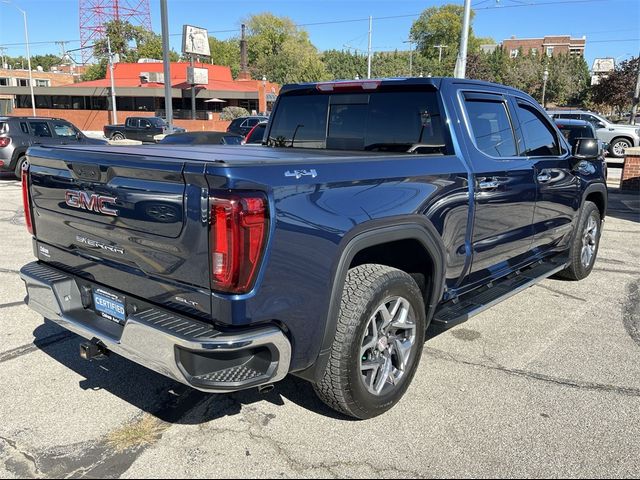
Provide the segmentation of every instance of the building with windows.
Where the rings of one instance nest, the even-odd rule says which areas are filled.
[[[29,71],[26,69],[16,69],[0,68],[0,115],[5,115],[10,113],[14,106],[14,96],[4,92],[4,87],[19,87],[29,89]],[[74,75],[70,73],[54,72],[45,72],[38,69],[31,72],[34,83],[34,88],[58,87],[70,85],[74,83],[75,79]]]
[[[544,55],[551,57],[555,55],[564,54],[579,56],[583,57],[586,44],[586,37],[578,38],[572,38],[568,35],[555,35],[553,36],[546,36],[542,38],[524,38],[520,39],[513,36],[509,39],[503,40],[502,45],[503,48],[513,59],[519,55]]]
[[[246,108],[250,112],[268,112],[279,92],[279,85],[263,80],[234,80],[229,67],[205,64],[196,64],[196,71],[193,80],[188,78],[188,62],[173,62],[170,66],[170,80],[172,88],[172,105],[176,124],[192,130],[214,130],[226,127],[226,122],[219,122],[219,113],[225,106],[237,106]],[[35,101],[38,115],[62,118],[70,121],[83,130],[101,130],[104,125],[113,123],[111,108],[111,77],[107,69],[107,78],[99,80],[75,83],[50,85],[35,88]],[[114,78],[118,119],[121,123],[128,116],[165,116],[164,79],[162,62],[146,62],[142,63],[121,63],[114,65]],[[12,98],[11,110],[7,113],[15,115],[31,115],[31,98],[28,84],[12,84],[0,86],[0,94]],[[196,121],[192,119],[192,88],[191,81],[196,82],[195,92]]]

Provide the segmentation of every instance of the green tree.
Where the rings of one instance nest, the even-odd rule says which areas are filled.
[[[326,69],[328,78],[334,80],[340,80],[353,79],[357,76],[365,79],[367,71],[367,59],[366,55],[358,54],[343,50],[328,50],[323,52],[320,58]]]
[[[107,61],[103,59],[99,63],[88,66],[85,72],[82,76],[82,81],[91,81],[106,78]]]
[[[111,41],[111,52],[119,54],[121,62],[130,62],[135,63],[141,58],[162,59],[162,42],[160,36],[139,26],[135,26],[128,22],[120,20],[114,20],[105,24],[106,31],[105,34]],[[106,38],[97,41],[94,45],[94,54],[99,60],[108,57],[108,43]],[[169,56],[171,61],[176,61],[180,58],[176,52],[170,51]]]
[[[240,50],[239,39],[235,38],[227,40],[219,40],[214,37],[209,37],[209,43],[211,54],[211,59],[212,63],[230,67],[234,78],[236,78],[240,70]]]
[[[618,65],[615,70],[608,75],[608,77],[600,80],[599,84],[592,88],[592,101],[598,105],[613,107],[618,110],[619,114],[631,107],[638,71],[640,67],[640,57],[634,57]]]
[[[276,16],[270,13],[264,13],[249,17],[246,21],[248,33],[247,43],[250,69],[253,77],[258,79],[265,76],[271,81],[283,84],[287,83],[316,81],[325,79],[329,76],[316,49],[309,40],[307,32],[295,26],[294,22],[289,18]]]

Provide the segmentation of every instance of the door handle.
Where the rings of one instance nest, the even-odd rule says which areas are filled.
[[[548,172],[544,171],[542,171],[537,177],[538,182],[541,183],[546,183],[550,181],[552,177],[551,176]]]
[[[487,178],[480,181],[479,181],[478,185],[479,189],[485,191],[489,190],[493,190],[499,187],[501,183],[498,179],[494,178]]]

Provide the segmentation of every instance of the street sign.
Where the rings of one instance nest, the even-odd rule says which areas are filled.
[[[182,52],[185,54],[210,57],[210,49],[208,39],[208,33],[206,29],[189,25],[183,25],[183,35]]]

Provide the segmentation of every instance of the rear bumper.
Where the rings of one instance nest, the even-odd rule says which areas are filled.
[[[181,316],[146,303],[136,301],[137,307],[133,313],[128,307],[124,326],[97,315],[91,308],[91,284],[72,275],[39,262],[26,264],[19,273],[26,285],[28,294],[27,303],[32,309],[65,328],[85,338],[99,343],[107,349],[175,380],[202,391],[216,393],[230,392],[276,382],[284,378],[288,373],[291,357],[291,345],[284,333],[276,326],[269,326],[230,332],[222,332],[205,323]]]

